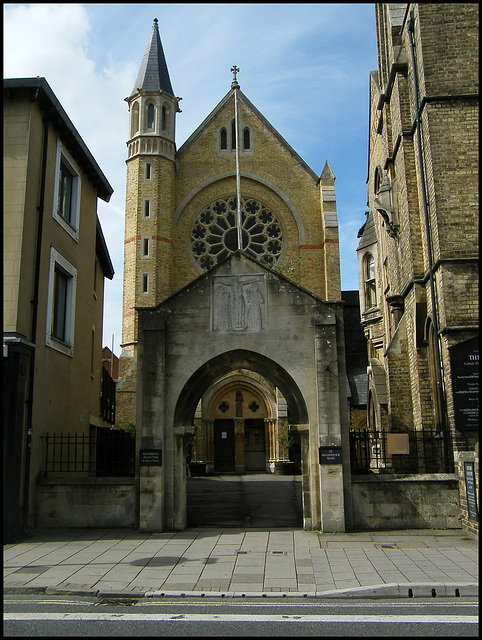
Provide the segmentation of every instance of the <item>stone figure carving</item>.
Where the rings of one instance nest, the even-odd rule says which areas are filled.
[[[213,276],[213,296],[212,300],[213,308],[213,331],[226,332],[258,332],[264,330],[266,326],[266,287],[264,275],[254,275],[222,276]]]

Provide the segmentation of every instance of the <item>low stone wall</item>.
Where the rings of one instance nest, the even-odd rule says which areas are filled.
[[[357,530],[420,529],[428,528],[441,529],[461,529],[459,501],[458,479],[456,474],[421,474],[419,475],[378,475],[352,476],[353,516],[353,528]]]
[[[135,508],[135,478],[95,478],[59,477],[57,478],[39,478],[37,484],[36,515],[36,526],[40,528],[54,527],[65,528],[132,528],[136,527]]]

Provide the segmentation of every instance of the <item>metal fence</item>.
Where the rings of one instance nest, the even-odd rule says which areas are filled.
[[[432,430],[414,431],[404,434],[392,434],[384,432],[375,432],[366,429],[350,432],[350,442],[351,470],[353,474],[364,474],[372,472],[381,473],[454,473],[454,460],[451,440],[449,434]]]
[[[45,456],[44,475],[51,473],[66,473],[85,472],[98,477],[122,477],[135,476],[135,438],[123,430],[113,430],[106,428],[97,428],[95,435],[62,433],[52,434],[47,433],[43,438],[45,446]]]

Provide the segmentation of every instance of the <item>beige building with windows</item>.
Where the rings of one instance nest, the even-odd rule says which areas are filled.
[[[97,214],[97,198],[108,202],[113,190],[77,131],[44,78],[4,79],[4,228],[4,346],[3,351],[5,392],[4,415],[4,488],[5,534],[7,539],[36,524],[37,504],[37,481],[45,469],[45,434],[75,434],[90,436],[97,428],[109,424],[101,418],[102,340],[104,278],[112,279],[114,272]]]
[[[358,248],[361,318],[367,340],[369,364],[368,424],[371,434],[371,466],[382,475],[388,462],[402,469],[410,451],[425,452],[429,471],[458,478],[461,522],[469,531],[478,531],[478,338],[479,332],[478,227],[479,223],[478,128],[478,5],[470,3],[376,3],[378,69],[370,74],[369,160],[368,171],[368,209]],[[385,449],[398,438],[399,456],[385,457]]]

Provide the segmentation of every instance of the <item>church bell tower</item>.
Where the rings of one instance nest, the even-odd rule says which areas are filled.
[[[160,38],[157,19],[154,19],[151,36],[142,61],[132,92],[126,99],[129,109],[129,137],[128,141],[125,220],[123,318],[122,333],[121,378],[119,386],[119,419],[134,421],[134,417],[124,413],[126,394],[133,395],[133,402],[135,407],[135,382],[137,347],[137,318],[136,307],[154,306],[172,293],[173,256],[172,227],[174,200],[175,162],[176,151],[175,140],[175,121],[180,99],[174,95]]]

